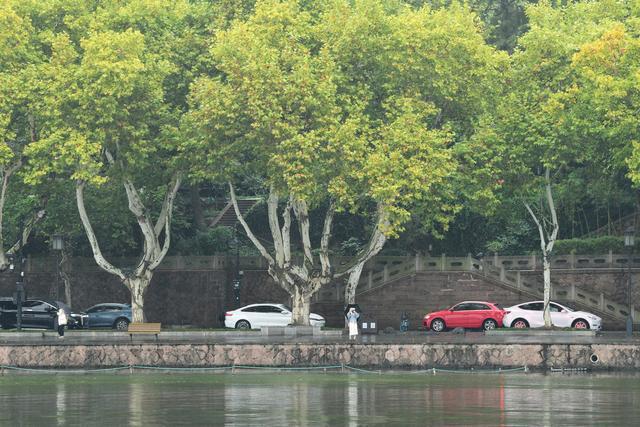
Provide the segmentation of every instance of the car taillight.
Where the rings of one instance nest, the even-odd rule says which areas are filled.
[[[231,316],[234,314],[231,312],[225,312],[225,316]]]
[[[504,310],[504,313],[505,315],[510,313],[510,311]]]

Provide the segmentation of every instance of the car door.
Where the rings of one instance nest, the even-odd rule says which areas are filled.
[[[291,313],[277,306],[268,306],[269,310],[267,314],[269,317],[269,325],[278,326],[286,326],[290,324],[292,319]]]
[[[53,328],[54,320],[54,316],[56,308],[46,302],[39,300],[26,300],[22,305],[22,326],[32,328]]]
[[[466,320],[467,328],[481,328],[483,323],[485,319],[492,318],[497,321],[496,317],[491,309],[488,305],[481,303],[471,303],[471,309],[468,316]]]
[[[552,321],[553,325],[559,327],[571,327],[572,320],[570,312],[559,305],[554,303],[550,303],[550,309]]]
[[[535,328],[544,326],[543,311],[543,302],[534,302],[532,303],[524,304],[519,307],[523,310],[524,316],[528,322],[530,327]]]
[[[245,320],[249,322],[252,328],[256,329],[260,327],[262,319],[261,318],[261,314],[259,311],[261,308],[261,306],[251,306],[253,307],[248,307],[242,310],[239,317],[237,321],[241,320]]]
[[[34,310],[33,308],[43,303],[41,301],[33,300],[27,300],[22,303],[21,308],[21,327],[33,328],[38,327]]]
[[[445,323],[448,328],[463,327],[466,321],[465,319],[467,315],[470,308],[471,308],[469,303],[460,303],[453,307],[445,317]]]
[[[255,316],[257,320],[251,324],[257,328],[267,326],[279,326],[278,320],[279,316],[274,311],[275,307],[268,305],[261,305],[256,307]]]
[[[103,305],[94,307],[88,311],[89,317],[89,327],[102,327],[111,326],[110,319],[108,315],[108,307]]]

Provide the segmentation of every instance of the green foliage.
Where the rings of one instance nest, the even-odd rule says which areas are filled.
[[[557,240],[553,253],[560,255],[572,254],[585,255],[598,255],[607,254],[610,250],[614,253],[625,253],[626,249],[624,245],[624,238],[616,236],[604,236],[595,238]]]

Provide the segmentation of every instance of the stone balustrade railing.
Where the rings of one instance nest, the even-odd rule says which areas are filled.
[[[498,267],[491,263],[468,257],[424,257],[417,255],[413,260],[406,257],[377,257],[369,263],[367,273],[362,277],[358,286],[358,294],[365,293],[394,281],[418,272],[434,271],[471,272],[482,276],[489,280],[516,291],[527,294],[536,299],[543,298],[544,287],[541,278],[522,275],[519,270],[510,270],[504,264]],[[627,318],[628,310],[627,306],[620,304],[600,293],[595,293],[580,289],[573,284],[567,287],[553,286],[551,298],[558,300],[572,302],[583,308],[614,319],[623,320]],[[624,259],[628,262],[635,262],[634,257],[614,256],[609,256],[609,263]],[[591,261],[598,260],[602,257],[590,257]],[[638,319],[634,308],[633,318]],[[519,257],[509,257],[517,262]],[[338,298],[340,290],[338,286]]]
[[[631,267],[634,268],[640,268],[640,255],[636,254],[627,255],[625,254],[616,254],[609,252],[608,254],[600,255],[578,255],[574,254],[566,255],[556,255],[551,257],[550,261],[552,269],[595,269],[610,268],[618,269]],[[503,267],[510,270],[542,270],[542,259],[539,255],[523,256],[501,256],[496,254],[484,258],[483,261],[488,264],[498,267]]]

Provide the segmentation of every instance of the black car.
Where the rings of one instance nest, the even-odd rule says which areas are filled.
[[[75,327],[76,320],[72,316],[71,309],[62,302],[45,299],[27,299],[22,304],[21,326],[24,328],[55,329],[57,325],[57,311],[62,308],[66,313],[69,320],[68,327]],[[0,326],[6,329],[11,328],[15,328],[17,324],[17,307],[11,298],[0,298]]]

